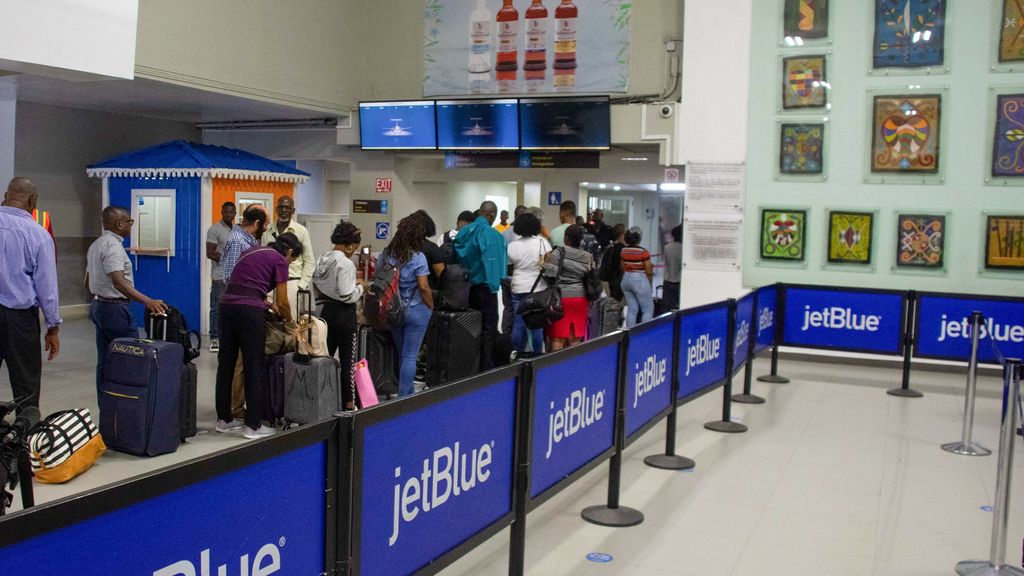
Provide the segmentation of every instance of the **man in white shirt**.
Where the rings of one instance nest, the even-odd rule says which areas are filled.
[[[221,259],[227,241],[231,234],[236,216],[236,206],[231,202],[226,202],[222,205],[221,212],[222,219],[211,226],[208,230],[206,238],[206,256],[211,262],[211,274],[212,280],[210,298],[209,330],[210,338],[210,352],[219,352],[219,335],[218,331],[219,321],[219,301],[224,292],[225,286],[224,274]]]
[[[308,231],[305,227],[293,220],[294,210],[294,200],[289,196],[283,196],[278,199],[276,206],[276,212],[277,220],[267,228],[262,237],[262,244],[267,245],[275,240],[278,236],[287,232],[293,233],[303,245],[303,252],[300,258],[292,262],[289,267],[288,295],[292,310],[292,318],[298,318],[298,303],[297,292],[301,289],[306,290],[310,289],[312,277],[316,267],[316,260],[311,243]]]
[[[571,201],[564,201],[560,206],[559,218],[561,222],[560,226],[556,227],[550,231],[550,242],[553,247],[557,247],[564,246],[564,236],[565,232],[568,228],[576,223],[577,209],[575,202]]]
[[[674,310],[680,307],[681,291],[682,247],[681,240],[681,225],[673,228],[671,232],[673,241],[665,245],[664,249],[665,265],[664,290],[663,298],[668,309]]]

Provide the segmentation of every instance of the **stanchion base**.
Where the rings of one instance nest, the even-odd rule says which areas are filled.
[[[960,455],[975,456],[987,456],[991,454],[992,451],[976,443],[972,443],[955,442],[944,444],[940,447],[945,451]]]
[[[1000,566],[993,566],[987,561],[962,561],[956,564],[955,570],[958,575],[963,576],[1024,576],[1024,570],[1011,566],[1006,565]]]
[[[772,383],[782,384],[789,383],[790,379],[786,377],[774,374],[766,374],[768,375],[763,375],[756,378],[758,381]]]
[[[659,454],[644,457],[644,462],[649,466],[661,469],[672,470],[687,470],[696,467],[696,462],[692,459],[677,455]]]
[[[581,517],[585,520],[593,524],[609,527],[628,527],[638,525],[644,521],[644,514],[638,510],[627,507],[610,508],[607,506],[599,505],[585,508],[581,513]]]
[[[765,403],[765,399],[759,396],[751,394],[736,394],[731,397],[731,400],[734,402],[746,404],[761,404]]]
[[[912,389],[896,388],[896,389],[887,390],[887,394],[894,396],[900,397],[911,398],[918,398],[923,397],[923,393]]]
[[[705,424],[704,427],[709,430],[725,433],[742,433],[748,431],[748,426],[739,423],[728,421],[713,421]]]

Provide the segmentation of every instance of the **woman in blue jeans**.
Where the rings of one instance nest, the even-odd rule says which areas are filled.
[[[641,238],[641,230],[635,226],[624,235],[625,247],[621,249],[620,262],[622,274],[621,287],[627,302],[627,313],[626,324],[628,329],[637,324],[637,314],[640,313],[640,323],[645,322],[651,319],[653,315],[653,294],[652,290],[653,270],[649,251],[639,245]]]
[[[551,246],[541,234],[541,221],[533,214],[528,212],[518,215],[513,225],[513,230],[517,238],[508,244],[507,252],[511,279],[511,295],[513,322],[511,337],[514,350],[520,354],[527,351],[527,335],[532,347],[532,353],[543,353],[544,333],[542,328],[528,329],[522,317],[518,315],[519,303],[529,294],[536,283],[537,290],[544,290],[548,284],[542,279],[537,282],[545,256],[552,250]]]
[[[392,335],[397,352],[400,356],[399,398],[414,394],[413,380],[416,372],[417,357],[431,317],[433,307],[432,294],[428,283],[429,269],[426,257],[421,250],[425,234],[425,223],[420,216],[414,214],[400,220],[393,239],[382,255],[385,262],[399,269],[399,283],[400,295],[406,306],[404,323],[392,329]]]

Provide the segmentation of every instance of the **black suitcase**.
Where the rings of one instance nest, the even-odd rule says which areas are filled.
[[[181,400],[180,411],[181,439],[183,443],[186,438],[196,436],[197,432],[197,368],[193,362],[183,364],[181,372]]]
[[[439,386],[458,379],[476,374],[480,366],[480,341],[482,329],[482,314],[476,310],[459,312],[435,311],[428,326],[425,338],[427,349],[427,366],[426,383],[428,387]]]
[[[622,306],[616,299],[605,297],[595,301],[590,304],[588,324],[588,339],[593,339],[612,332],[619,329],[622,318]]]
[[[663,285],[659,285],[654,289],[653,308],[653,317],[657,317],[670,311],[669,310],[667,302],[663,296]]]
[[[390,333],[376,330],[369,326],[360,326],[358,334],[358,358],[366,360],[376,392],[379,397],[389,398],[398,394],[399,380],[399,361]]]

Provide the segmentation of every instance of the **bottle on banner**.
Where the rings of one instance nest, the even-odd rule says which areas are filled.
[[[518,39],[519,13],[513,5],[512,0],[503,0],[503,6],[498,10],[496,17],[498,40],[495,69],[498,72],[510,72],[518,69]]]
[[[524,66],[524,70],[545,70],[547,66],[546,57],[547,35],[547,24],[548,10],[543,5],[541,0],[533,0],[532,4],[525,13],[527,41]]]
[[[470,51],[468,65],[468,71],[472,73],[479,73],[488,72],[491,68],[491,15],[485,4],[486,0],[477,0],[477,6],[470,16],[469,35]]]
[[[555,9],[556,34],[554,47],[555,51],[553,68],[557,70],[575,69],[577,65],[576,53],[577,47],[576,37],[578,10],[571,0],[562,0],[561,4]]]

